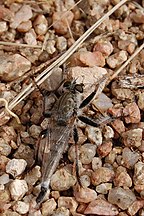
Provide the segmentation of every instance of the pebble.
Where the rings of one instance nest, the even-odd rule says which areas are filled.
[[[29,132],[32,137],[36,139],[38,139],[41,131],[41,127],[37,125],[33,125],[29,128]]]
[[[11,146],[2,138],[0,138],[0,153],[3,155],[8,156],[11,152]]]
[[[104,113],[105,112],[112,107],[113,107],[113,105],[111,99],[107,96],[105,95],[107,94],[102,93],[97,97],[99,98],[97,98],[92,101],[92,105],[95,110],[100,110],[101,113]]]
[[[15,179],[14,182],[13,180],[9,187],[9,189],[12,199],[16,201],[22,198],[28,190],[28,187],[26,181],[24,180]]]
[[[97,199],[95,200],[94,200],[91,202],[89,204],[86,209],[85,208],[84,214],[91,214],[98,215],[109,216],[118,215],[119,212],[117,207],[105,200],[101,199]]]
[[[122,154],[122,158],[121,165],[122,165],[127,168],[130,169],[132,169],[137,161],[140,159],[140,155],[136,152],[129,149],[130,148],[125,147],[123,150]]]
[[[20,8],[21,9],[17,11],[14,16],[13,20],[10,25],[11,28],[15,29],[23,22],[25,22],[32,18],[32,14],[33,16],[31,8],[29,5],[24,5]]]
[[[96,153],[96,146],[92,144],[87,143],[85,144],[80,147],[79,154],[80,162],[81,160],[82,164],[90,164]]]
[[[101,40],[102,41],[98,41],[95,45],[94,44],[93,51],[100,51],[103,55],[104,57],[108,57],[113,51],[113,46],[109,41],[105,41]]]
[[[14,178],[19,175],[23,173],[27,165],[27,162],[23,159],[13,159],[9,161],[6,166],[6,172],[12,175]]]
[[[112,122],[111,121],[111,126],[112,126],[114,130],[115,128],[115,130],[118,134],[122,134],[120,133],[125,132],[125,126],[123,122],[124,121],[119,120],[121,119],[117,119]]]
[[[132,203],[132,204],[128,209],[128,214],[131,216],[136,215],[138,211],[142,208],[143,208],[144,204],[144,200],[137,200]]]
[[[48,22],[44,15],[40,14],[39,14],[34,21],[33,24],[35,32],[39,35],[42,35],[46,34],[48,25]]]
[[[52,19],[53,21],[53,28],[55,29],[56,33],[63,35],[67,33],[68,31],[68,26],[70,29],[74,16],[74,14],[70,11],[64,12],[58,11],[60,12],[54,12],[53,15]]]
[[[64,207],[60,207],[59,209],[58,207],[52,215],[53,216],[70,216],[70,213],[68,209]]]
[[[96,186],[102,183],[108,182],[113,180],[114,176],[114,171],[109,169],[110,168],[103,167],[101,167],[97,169],[92,173],[92,177],[91,181],[92,179],[92,184]]]
[[[87,175],[81,175],[80,177],[80,181],[83,187],[85,188],[89,186],[90,186],[90,177]]]
[[[59,191],[53,191],[52,190],[51,195],[56,201],[60,196],[60,195]]]
[[[135,128],[137,129],[132,129],[127,131],[123,133],[122,134],[123,142],[125,146],[130,147],[140,147],[142,143],[142,134],[143,130],[140,128]]]
[[[119,40],[118,43],[118,48],[122,50],[124,50],[131,54],[134,52],[136,45],[136,44],[128,40]]]
[[[18,159],[22,159],[21,158],[25,160],[27,162],[27,166],[30,167],[34,164],[34,150],[33,150],[27,145],[21,144],[18,148],[14,154],[14,157]]]
[[[27,59],[22,56],[18,54],[12,54],[14,55],[10,55],[6,56],[7,55],[1,56],[0,61],[0,75],[1,81],[8,81],[6,82],[12,81],[16,79],[17,79],[25,74],[31,67],[31,62],[27,60]]]
[[[104,129],[103,134],[106,140],[108,140],[114,137],[114,129],[113,131],[112,127],[105,125]]]
[[[125,118],[125,121],[127,124],[132,123],[139,123],[141,119],[141,116],[139,108],[135,102],[128,104],[123,110],[123,114]]]
[[[102,162],[101,158],[97,157],[94,157],[92,160],[92,168],[95,172],[98,168],[102,167]]]
[[[133,21],[134,22],[137,24],[144,24],[144,14],[142,10],[138,9],[136,9],[134,13],[133,11],[130,15],[130,17]]]
[[[20,214],[27,214],[29,210],[29,203],[26,203],[22,201],[17,201],[15,205],[13,206],[13,210],[19,213]]]
[[[97,194],[95,190],[88,188],[83,188],[81,187],[77,184],[74,188],[74,194],[75,198],[78,202],[87,203],[88,203],[96,199],[97,198]]]
[[[67,49],[67,41],[65,37],[61,36],[59,37],[57,37],[56,40],[56,48],[57,48],[59,52],[63,52],[64,51]]]
[[[8,183],[10,181],[9,176],[9,175],[5,173],[1,175],[0,178],[0,185],[4,185]]]
[[[112,187],[112,183],[103,183],[97,186],[96,187],[96,191],[101,194],[107,194],[108,192]]]
[[[135,195],[132,191],[128,189],[124,189],[120,187],[114,187],[116,188],[112,188],[109,192],[108,197],[108,201],[111,203],[116,205],[123,210],[125,210],[131,206],[131,205],[136,199]]]
[[[74,186],[75,182],[76,184],[76,177],[72,175],[64,168],[63,168],[59,170],[58,170],[52,175],[51,180],[51,186],[53,190],[62,191],[67,190],[71,187]]]
[[[4,212],[5,213],[1,215],[4,216],[6,215],[7,216],[22,216],[16,212],[15,212],[11,210],[7,210]]]
[[[8,190],[6,189],[2,190],[0,190],[0,203],[6,203],[10,202],[10,198],[11,200],[10,195],[10,194]]]
[[[128,188],[132,186],[132,180],[130,176],[127,172],[126,169],[119,169],[122,167],[118,167],[116,171],[115,176],[113,181],[115,186],[117,187],[117,186],[121,187],[119,186],[126,188],[124,187],[128,187]]]
[[[138,95],[138,106],[143,112],[144,110],[144,92],[140,92]]]
[[[42,214],[43,216],[52,215],[54,211],[55,210],[57,205],[54,199],[55,198],[52,198],[46,201],[47,202],[42,203]]]
[[[3,21],[0,21],[0,35],[7,31],[8,29],[7,22]]]
[[[78,204],[74,197],[67,197],[61,196],[60,198],[59,196],[58,203],[58,208],[62,207],[66,207],[64,208],[69,209],[69,210],[73,215],[74,211],[75,213],[78,206]]]
[[[0,19],[1,19],[5,21],[12,21],[14,17],[14,13],[10,10],[7,8],[3,6],[5,5],[0,5]]]
[[[28,32],[32,27],[32,23],[29,19],[28,21],[22,22],[17,28],[18,31],[24,33]]]
[[[85,130],[85,133],[87,136],[90,142],[94,143],[97,147],[98,146],[102,144],[102,133],[100,129],[95,127],[92,127],[88,125],[87,126]]]
[[[46,49],[47,53],[51,55],[55,53],[56,51],[55,44],[56,44],[55,40],[51,40],[53,39],[47,41]]]
[[[113,69],[119,66],[127,60],[127,52],[122,50],[123,51],[120,51],[112,55],[107,58],[107,63],[109,66],[109,67]]]
[[[106,156],[111,152],[112,148],[112,142],[110,141],[106,141],[101,144],[103,145],[98,146],[97,151],[98,155],[102,158]]]
[[[105,64],[105,59],[102,54],[101,52],[97,51],[93,52],[87,51],[82,51],[78,52],[74,54],[73,55],[71,58],[72,64],[75,64],[75,67],[77,64],[77,66],[81,65],[80,66],[86,65],[84,66],[92,67],[96,66],[103,67]]]
[[[25,33],[24,40],[28,45],[33,45],[33,46],[37,45],[36,34],[34,30],[35,29],[30,29],[29,31]]]
[[[41,176],[40,167],[38,166],[36,166],[26,174],[24,179],[27,183],[30,187],[31,186],[35,184]]]
[[[133,180],[135,185],[144,185],[144,163],[142,162],[137,162],[134,167],[134,173]]]

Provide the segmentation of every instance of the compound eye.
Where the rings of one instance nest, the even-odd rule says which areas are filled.
[[[84,85],[83,83],[79,84],[76,84],[75,86],[75,90],[81,93],[83,93],[83,89]]]
[[[71,85],[71,82],[70,81],[66,81],[63,86],[64,88],[69,89],[70,89]]]

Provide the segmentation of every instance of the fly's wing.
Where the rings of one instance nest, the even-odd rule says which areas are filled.
[[[48,189],[50,181],[50,179],[52,175],[55,171],[58,165],[63,153],[68,145],[69,135],[73,125],[74,119],[72,118],[69,123],[65,126],[62,126],[58,125],[55,119],[51,117],[49,120],[47,132],[46,134],[42,136],[37,145],[37,153],[38,161],[41,162],[42,172],[42,186],[40,186],[46,189],[44,190]]]

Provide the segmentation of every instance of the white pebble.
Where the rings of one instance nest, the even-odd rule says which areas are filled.
[[[9,161],[6,166],[6,172],[10,174],[14,177],[15,177],[21,174],[25,169],[27,165],[27,162],[23,159],[13,159]]]
[[[1,175],[0,178],[0,185],[5,184],[7,184],[9,181],[9,175],[5,173],[6,174]]]
[[[21,214],[26,214],[29,210],[29,204],[21,201],[18,201],[14,207],[13,208],[15,211]]]
[[[9,188],[12,199],[16,201],[22,198],[28,190],[28,187],[26,181],[24,180],[15,179],[10,185]]]

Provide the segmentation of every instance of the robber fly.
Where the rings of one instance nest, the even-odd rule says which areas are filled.
[[[96,93],[96,90],[94,91],[78,106],[77,99],[78,94],[83,93],[83,84],[76,84],[76,80],[71,82],[67,81],[63,84],[65,91],[59,98],[56,102],[54,106],[49,114],[49,119],[48,128],[42,132],[40,141],[38,142],[37,147],[36,155],[39,163],[41,164],[42,170],[41,190],[36,200],[37,203],[40,203],[43,199],[49,187],[51,177],[55,171],[64,152],[68,146],[69,136],[73,128],[75,145],[78,141],[78,134],[75,125],[76,120],[78,119],[85,123],[95,127],[99,125],[91,119],[82,115],[78,117],[78,109],[80,109],[87,105],[94,97]]]

